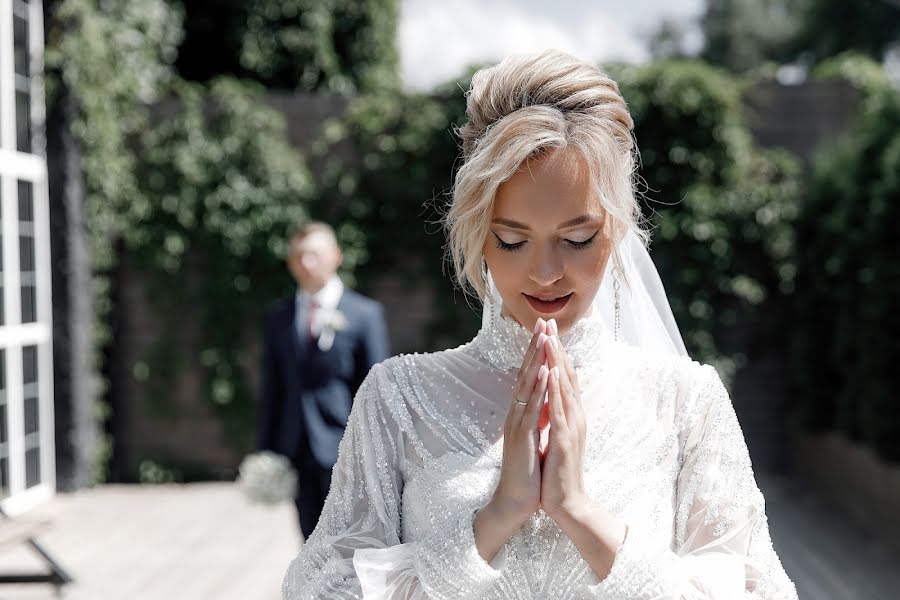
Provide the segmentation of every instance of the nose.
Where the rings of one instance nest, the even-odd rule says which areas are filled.
[[[538,248],[533,257],[530,264],[530,271],[529,276],[531,280],[540,286],[545,287],[549,287],[564,276],[564,264],[559,252],[554,247],[546,247]]]
[[[303,254],[300,261],[303,267],[308,270],[313,270],[318,261],[317,261],[316,257],[310,254]]]

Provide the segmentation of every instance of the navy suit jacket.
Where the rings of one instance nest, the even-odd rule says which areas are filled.
[[[300,338],[295,327],[295,296],[276,302],[265,316],[262,361],[262,384],[258,424],[258,446],[260,450],[270,450],[289,457],[297,464],[309,460],[299,454],[308,447],[315,463],[326,469],[332,468],[337,459],[338,447],[348,420],[354,395],[371,367],[388,357],[389,342],[381,304],[345,287],[337,307],[347,320],[347,327],[336,331],[332,347],[323,352],[314,341]]]

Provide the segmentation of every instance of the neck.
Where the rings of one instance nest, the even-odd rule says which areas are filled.
[[[323,282],[317,285],[304,285],[298,282],[299,287],[305,292],[311,295],[316,294],[326,287],[333,277],[331,277]]]

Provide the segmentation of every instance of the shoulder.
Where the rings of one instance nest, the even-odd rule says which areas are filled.
[[[683,355],[676,360],[675,366],[677,381],[677,394],[675,400],[675,422],[681,432],[692,430],[698,423],[705,421],[708,415],[716,412],[725,404],[730,408],[731,401],[727,389],[720,375],[713,365],[699,362]]]
[[[378,301],[372,298],[368,297],[345,286],[343,292],[343,300],[351,307],[355,310],[368,314],[382,315],[383,311],[383,305]]]
[[[716,370],[712,365],[699,362],[686,355],[679,355],[666,352],[628,347],[620,352],[626,361],[632,361],[637,368],[646,373],[652,374],[658,377],[670,379],[678,386],[680,392],[696,391],[700,388],[708,386],[715,382],[722,383]]]
[[[411,394],[405,362],[408,355],[397,355],[375,364],[370,368],[357,391],[353,403],[350,420],[356,422],[369,429],[388,429],[401,431],[410,429],[409,424],[410,420],[407,395]]]
[[[658,412],[671,414],[672,419],[679,429],[688,428],[707,412],[712,402],[723,399],[730,402],[726,388],[714,366],[697,361],[688,356],[638,348],[622,345],[621,349],[616,353],[620,366],[633,373],[637,384],[645,386],[647,390],[654,392]]]
[[[408,410],[409,406],[428,401],[424,388],[433,389],[432,385],[426,385],[445,378],[459,379],[472,372],[473,358],[463,351],[465,346],[436,352],[401,354],[393,356],[373,365],[363,383],[363,387],[367,388],[372,401],[385,405],[393,412]]]
[[[367,403],[383,406],[392,406],[403,399],[403,388],[402,383],[405,375],[408,370],[406,363],[410,355],[403,354],[390,357],[372,366],[361,384],[359,394],[363,396]]]
[[[419,353],[402,353],[388,358],[373,366],[371,372],[378,372],[377,377],[395,382],[413,383],[433,372],[440,370],[453,370],[453,366],[462,363],[471,362],[471,358],[462,352],[464,346],[457,348],[433,352]]]

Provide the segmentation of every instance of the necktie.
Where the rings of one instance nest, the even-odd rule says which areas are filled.
[[[313,298],[311,298],[308,303],[307,330],[308,336],[311,341],[315,341],[318,333],[315,329],[315,322],[316,312],[319,307],[318,302]]]

